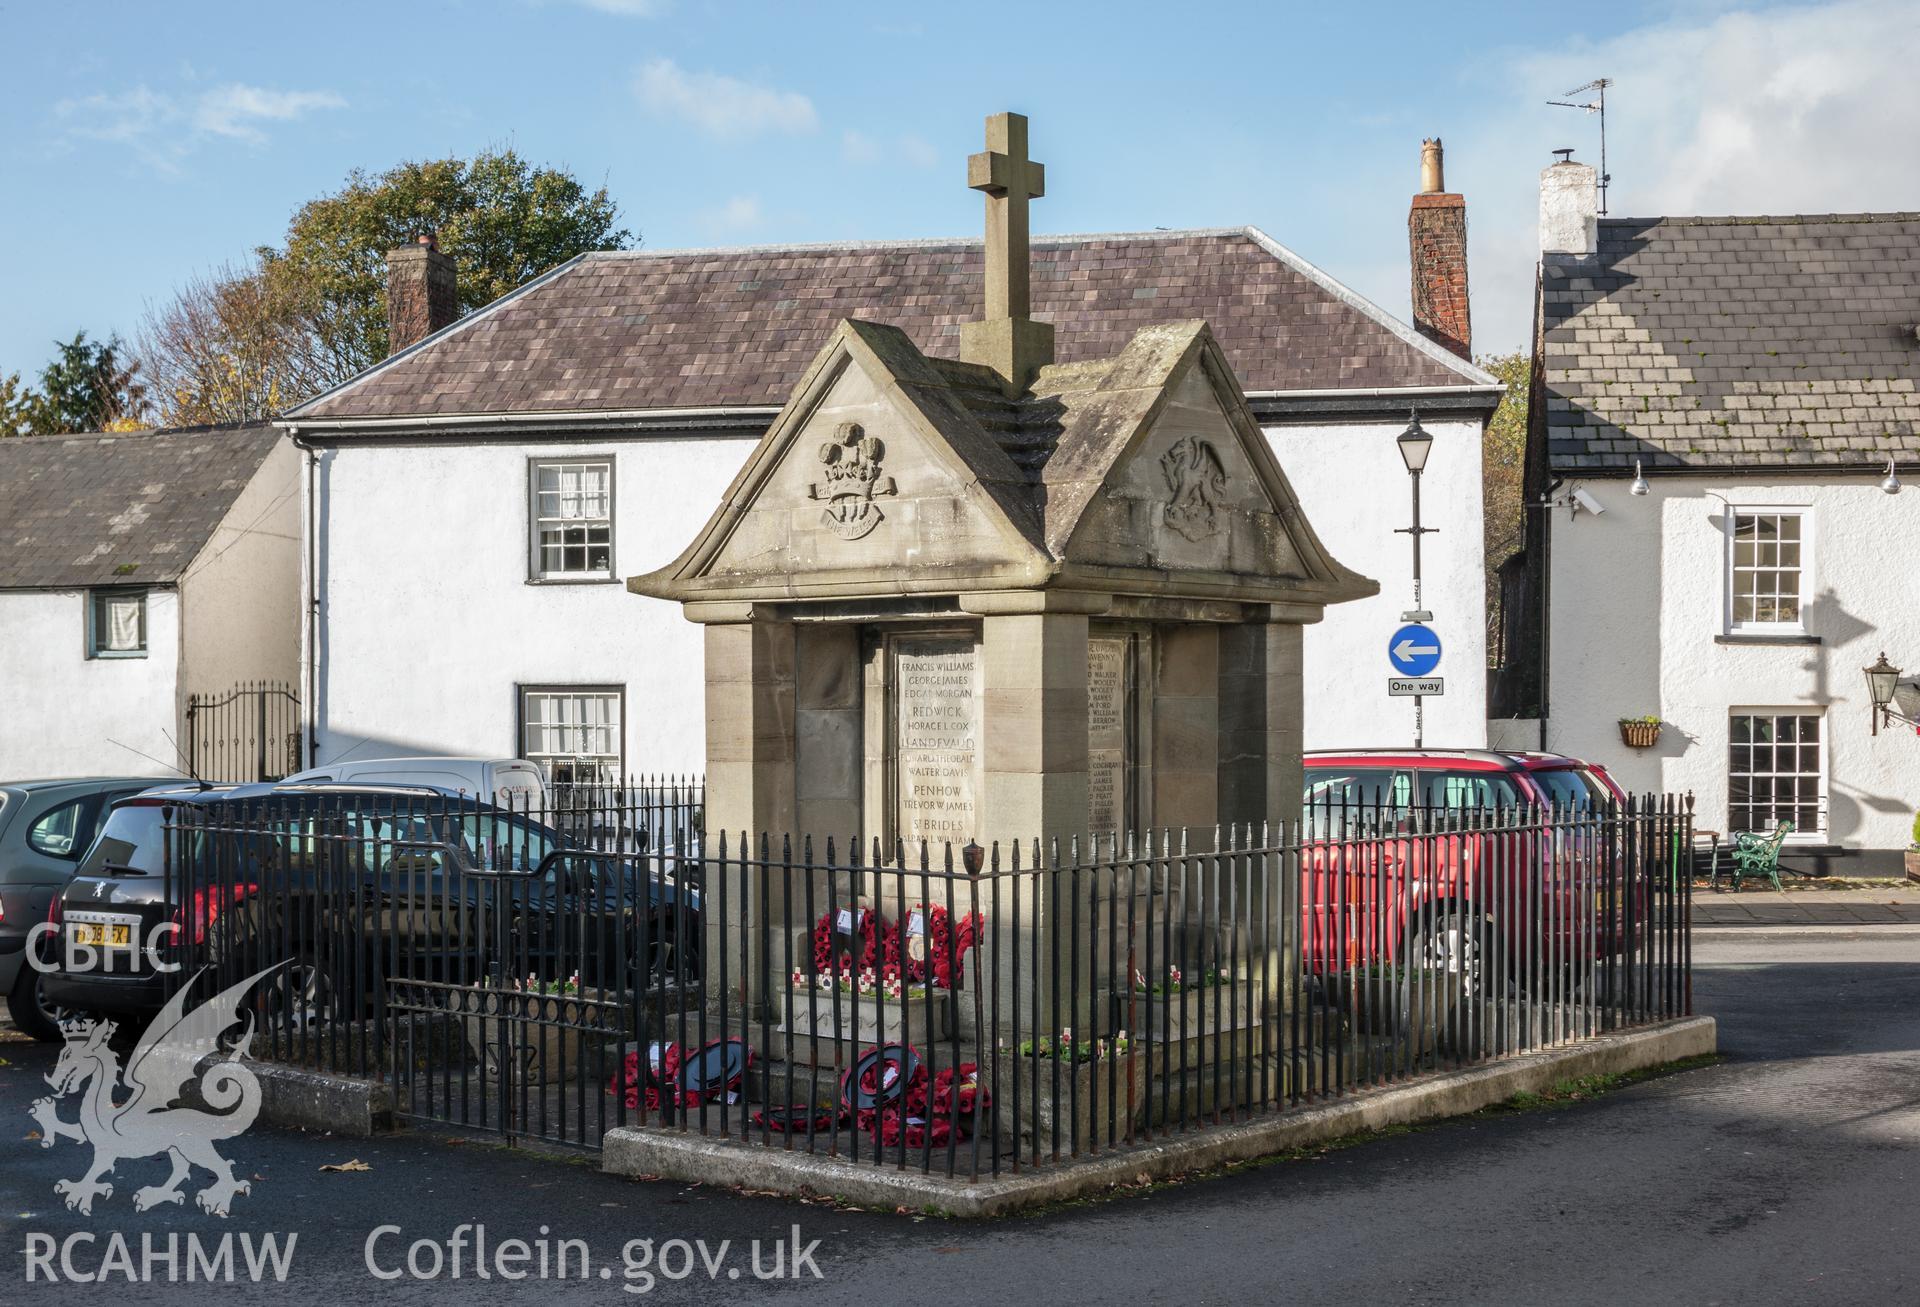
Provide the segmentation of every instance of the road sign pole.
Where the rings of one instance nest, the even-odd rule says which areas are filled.
[[[1415,712],[1415,734],[1414,747],[1418,749],[1424,747],[1424,719],[1423,696],[1415,695],[1413,699]]]

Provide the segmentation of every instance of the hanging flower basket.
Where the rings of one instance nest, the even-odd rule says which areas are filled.
[[[1653,747],[1657,743],[1664,723],[1659,718],[1637,718],[1635,719],[1620,719],[1619,726],[1622,740],[1628,746],[1635,749],[1645,749]]]

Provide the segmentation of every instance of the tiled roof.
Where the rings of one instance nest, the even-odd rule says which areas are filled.
[[[1649,468],[1861,465],[1920,457],[1920,213],[1601,220],[1597,257],[1545,256],[1541,282],[1549,461],[1556,471],[1629,470],[1637,457]]]
[[[207,541],[280,437],[269,425],[133,433],[0,438],[0,589],[81,587],[106,584],[162,584],[176,581]]]
[[[854,318],[896,324],[932,356],[956,357],[961,323],[981,316],[983,257],[978,241],[586,254],[288,415],[298,420],[779,405],[840,320]],[[1374,307],[1254,229],[1035,239],[1031,266],[1035,316],[1054,322],[1059,362],[1116,355],[1144,325],[1207,319],[1249,392],[1353,388],[1488,385],[1493,380]]]

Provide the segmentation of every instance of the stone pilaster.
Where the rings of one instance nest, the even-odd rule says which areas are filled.
[[[1088,616],[1082,612],[1035,612],[984,616],[981,652],[984,664],[982,839],[1030,841],[1083,834],[1087,823],[1087,658]]]

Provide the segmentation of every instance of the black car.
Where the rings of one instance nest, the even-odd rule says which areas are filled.
[[[701,931],[699,893],[674,866],[630,853],[594,851],[534,819],[446,791],[412,787],[270,785],[155,790],[116,804],[59,903],[61,968],[43,983],[49,1000],[71,1009],[150,1014],[164,1004],[171,973],[217,975],[224,984],[280,963],[266,995],[290,1023],[346,1014],[367,1015],[384,979],[458,983],[568,982],[614,989],[691,983],[696,978]]]
[[[98,829],[106,808],[113,802],[158,784],[154,778],[103,777],[0,783],[0,988],[16,1027],[38,1040],[59,1040],[58,1012],[45,1002],[38,959],[29,950],[38,926],[47,921],[51,903],[67,884]]]

